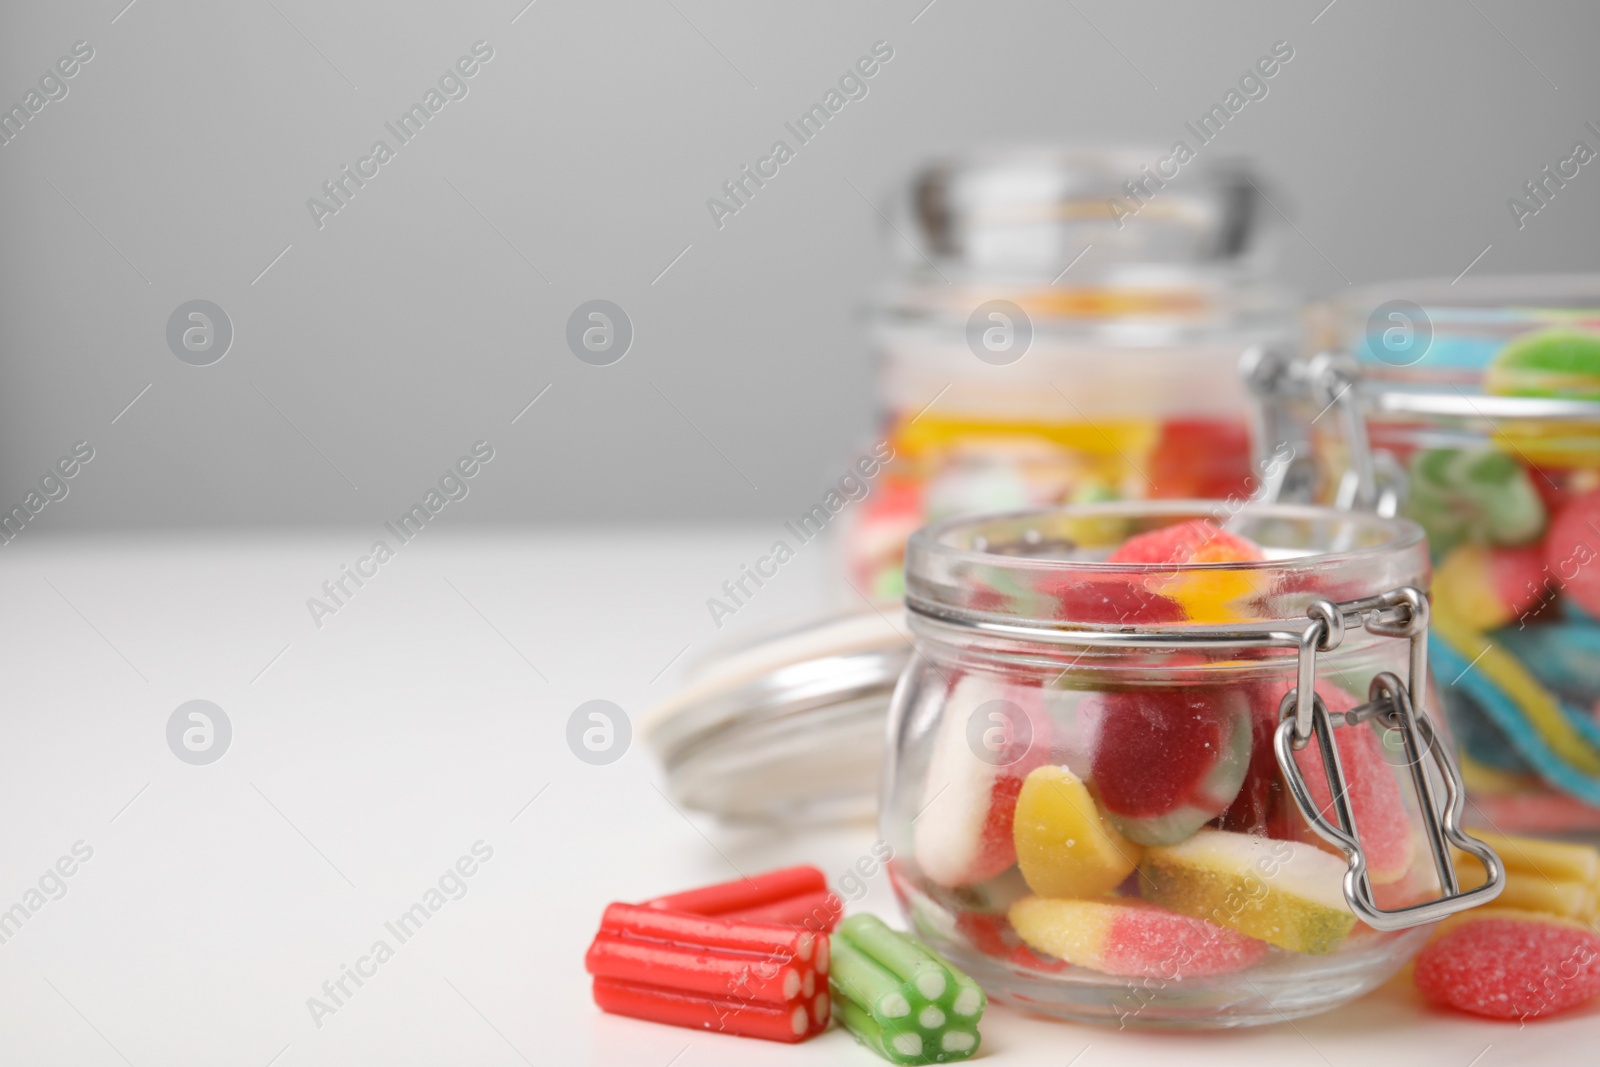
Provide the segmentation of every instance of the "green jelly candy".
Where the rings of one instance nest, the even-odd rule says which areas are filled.
[[[1416,452],[1409,465],[1410,493],[1406,513],[1425,528],[1436,557],[1465,542],[1506,546],[1524,545],[1538,538],[1546,528],[1546,511],[1526,468],[1510,454],[1491,448],[1465,450],[1435,449]]]
[[[1485,373],[1484,390],[1492,395],[1591,400],[1600,400],[1600,334],[1577,330],[1556,328],[1525,334],[1508,343],[1495,357]]]
[[[835,1017],[863,1043],[886,1059],[897,1064],[930,1064],[954,1062],[972,1057],[979,1045],[978,1025],[987,1002],[976,982],[918,940],[891,929],[874,916],[858,915],[846,919],[831,937],[832,959],[829,978]]]

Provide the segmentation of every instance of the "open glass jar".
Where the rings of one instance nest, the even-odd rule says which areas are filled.
[[[1222,1027],[1274,1022],[1327,1009],[1372,989],[1394,973],[1428,936],[1420,927],[1496,895],[1504,876],[1492,852],[1460,833],[1461,783],[1425,706],[1426,552],[1422,531],[1407,521],[1310,507],[1248,506],[1226,515],[1207,503],[1145,501],[946,521],[916,533],[907,552],[907,610],[918,653],[900,683],[891,712],[880,826],[896,857],[890,872],[915,933],[970,972],[991,995],[1032,1011],[1123,1026]],[[1262,547],[1263,560],[1176,565],[1104,562],[1128,536],[1195,519],[1209,519]],[[1479,857],[1483,886],[1462,892],[1452,866],[1452,848]]]
[[[1295,456],[1283,469],[1280,499],[1319,502],[1411,517],[1426,529],[1434,561],[1432,654],[1441,697],[1460,745],[1459,759],[1469,790],[1468,821],[1502,830],[1600,840],[1600,543],[1600,276],[1529,276],[1445,282],[1396,282],[1354,292],[1315,311],[1312,356],[1263,354],[1253,364],[1251,378],[1264,403],[1260,450]]]

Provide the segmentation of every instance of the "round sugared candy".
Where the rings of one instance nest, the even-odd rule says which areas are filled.
[[[1577,497],[1556,515],[1544,544],[1544,564],[1558,587],[1560,595],[1569,597],[1591,616],[1600,614],[1600,531],[1600,488]]]
[[[1232,804],[1239,791],[1251,761],[1252,724],[1247,690],[1240,687],[1171,687],[1103,693],[1085,700],[1079,709],[1089,746],[1090,777],[1104,811],[1116,827],[1131,840],[1148,845],[1172,844],[1189,836]]]
[[[1441,933],[1423,949],[1415,964],[1414,981],[1420,993],[1431,1002],[1464,1012],[1496,1019],[1532,1019],[1559,1013],[1600,995],[1600,936],[1581,923],[1532,912],[1487,907],[1467,912],[1441,926]]]

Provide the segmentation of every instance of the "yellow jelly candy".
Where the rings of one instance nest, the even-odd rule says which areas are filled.
[[[1218,830],[1205,830],[1177,845],[1148,848],[1140,867],[1142,896],[1173,911],[1208,920],[1285,949],[1308,954],[1325,954],[1334,951],[1354,927],[1356,919],[1342,895],[1345,861],[1311,845]]]
[[[1103,895],[1116,887],[1136,869],[1142,848],[1122,836],[1103,816],[1083,782],[1062,766],[1046,765],[1036,768],[1026,777],[1019,794],[1013,822],[1013,832],[1019,866],[1029,888],[1043,897],[1089,897]]]

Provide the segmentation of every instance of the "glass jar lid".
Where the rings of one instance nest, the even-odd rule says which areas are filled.
[[[685,807],[738,820],[811,823],[873,816],[886,717],[895,684],[912,654],[900,607],[839,616],[720,647],[690,666],[683,689],[642,719],[640,732],[663,764],[671,797]]]

